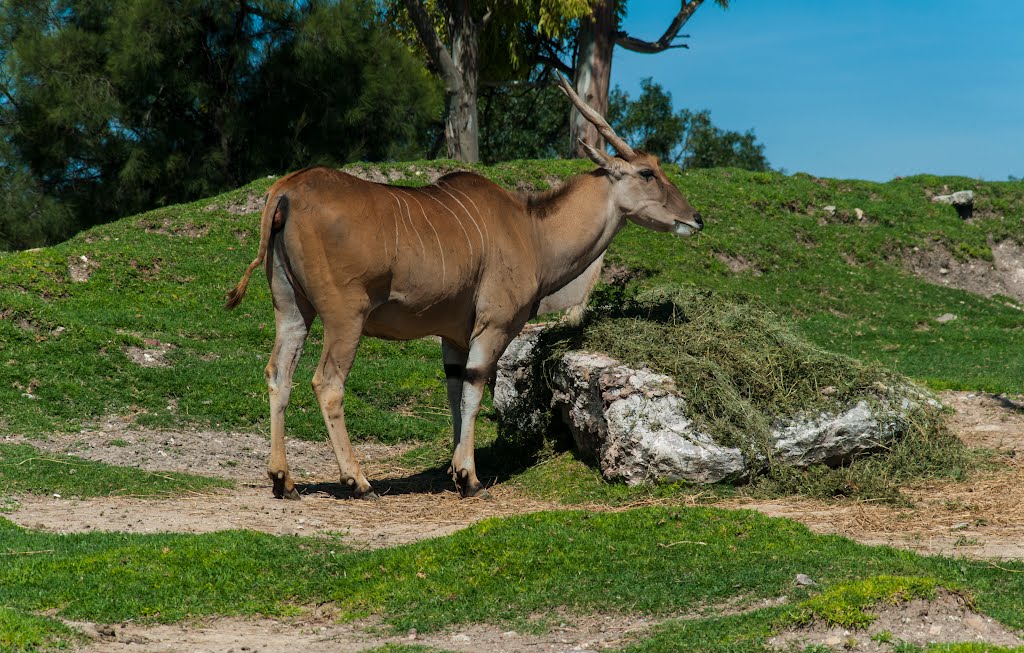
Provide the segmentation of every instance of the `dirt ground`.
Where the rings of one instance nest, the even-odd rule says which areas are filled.
[[[82,499],[54,496],[19,496],[8,518],[26,527],[54,531],[198,532],[245,528],[269,533],[340,537],[353,548],[385,547],[452,533],[481,519],[558,508],[555,504],[530,499],[511,486],[492,487],[493,501],[460,500],[450,480],[439,474],[407,469],[395,462],[403,448],[374,444],[357,445],[357,453],[382,499],[372,502],[354,500],[336,483],[336,465],[328,443],[289,441],[287,455],[304,500],[296,502],[272,500],[265,470],[268,443],[264,435],[198,431],[146,431],[117,418],[89,431],[29,442],[42,450],[157,471],[181,471],[231,478],[240,484],[234,489],[163,499],[120,497]],[[1024,560],[1024,403],[1020,398],[948,391],[940,397],[957,411],[951,425],[967,445],[999,450],[998,465],[964,483],[934,482],[907,489],[915,506],[900,509],[863,502],[829,503],[796,499],[757,501],[734,499],[721,503],[722,507],[752,509],[802,522],[815,532],[839,534],[869,544],[885,544],[924,553],[999,560]],[[128,651],[146,653],[169,651],[274,651],[287,647],[307,651],[357,651],[390,642],[425,644],[452,651],[487,650],[522,652],[599,650],[621,644],[654,623],[644,619],[566,615],[565,624],[540,637],[479,625],[444,633],[383,636],[370,623],[338,624],[331,614],[315,612],[293,620],[219,619],[167,626],[76,624],[95,639],[84,651]],[[926,609],[909,603],[896,618],[903,639],[940,634],[956,631],[990,642],[1024,643],[1009,632],[993,634],[997,627],[948,598]],[[850,636],[830,629],[797,634],[812,643],[848,645]],[[8,436],[6,442],[26,441]]]

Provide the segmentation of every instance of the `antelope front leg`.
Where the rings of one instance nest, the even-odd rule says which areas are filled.
[[[462,377],[461,399],[455,433],[455,447],[450,470],[457,486],[464,497],[491,498],[478,479],[475,466],[474,445],[475,422],[479,411],[484,388],[494,371],[497,360],[508,342],[508,338],[501,332],[490,332],[484,331],[471,342]],[[455,412],[453,405],[453,417]]]

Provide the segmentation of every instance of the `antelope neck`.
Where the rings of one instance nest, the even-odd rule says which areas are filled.
[[[535,196],[528,204],[531,215],[541,263],[539,272],[540,296],[546,296],[578,276],[605,251],[615,235],[624,225],[624,218],[615,206],[612,179],[602,169],[570,179],[563,188],[542,196]]]

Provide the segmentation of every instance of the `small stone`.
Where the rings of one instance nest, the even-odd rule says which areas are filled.
[[[829,216],[834,216],[836,212],[836,206],[832,205],[828,205],[822,208]]]
[[[455,642],[468,642],[472,639],[467,635],[463,633],[459,633],[451,636],[451,640]]]
[[[408,632],[406,638],[409,640],[416,640],[418,635],[418,630],[414,628],[410,628]]]
[[[518,632],[510,630],[502,633],[501,636],[504,639],[509,639],[514,638],[518,636]]]
[[[802,586],[813,586],[818,584],[807,575],[801,573],[796,575],[795,581],[797,585]]]
[[[856,217],[858,221],[863,221],[865,218],[865,214],[863,210],[859,208],[855,208],[854,211]]]
[[[958,319],[957,316],[951,313],[946,313],[935,318],[935,321],[941,323],[946,323]]]

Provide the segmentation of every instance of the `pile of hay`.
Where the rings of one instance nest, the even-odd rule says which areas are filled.
[[[959,474],[964,468],[964,448],[945,427],[942,417],[934,410],[912,411],[908,435],[866,465],[848,465],[838,470],[818,469],[803,471],[771,465],[770,429],[778,421],[829,412],[840,413],[861,402],[895,405],[913,382],[877,364],[865,363],[817,347],[757,300],[746,296],[727,297],[706,289],[680,288],[632,293],[625,287],[600,288],[580,325],[559,324],[542,333],[534,371],[549,379],[545,371],[568,350],[584,350],[604,353],[633,367],[646,367],[675,378],[677,390],[686,399],[688,417],[720,445],[740,448],[749,456],[769,460],[768,473],[754,482],[779,491],[794,491],[818,495],[891,493],[892,485],[910,477]],[[924,398],[928,391],[917,389]],[[536,449],[551,449],[541,444]]]

